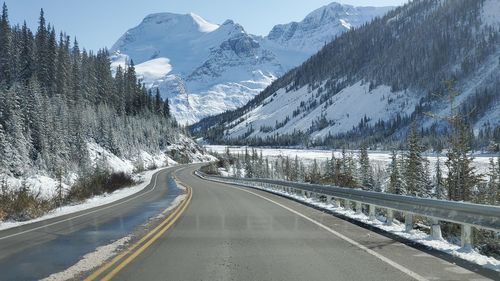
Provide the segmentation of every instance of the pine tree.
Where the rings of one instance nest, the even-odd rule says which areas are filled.
[[[333,151],[330,159],[326,159],[325,166],[325,180],[328,182],[333,182],[335,177],[335,171],[336,161]]]
[[[448,176],[446,182],[448,193],[448,199],[456,201],[471,201],[473,198],[473,188],[480,182],[480,178],[475,171],[475,167],[472,165],[474,157],[469,156],[471,139],[468,125],[462,117],[455,115],[452,120],[452,135],[450,143],[450,148],[447,154],[447,160],[445,164],[448,168]]]
[[[405,168],[403,172],[405,189],[408,195],[415,196],[422,196],[425,192],[425,183],[423,179],[425,178],[424,168],[423,164],[424,160],[421,155],[422,150],[420,145],[416,127],[413,125],[408,140],[408,151],[405,157]]]
[[[369,158],[366,145],[362,145],[360,150],[359,161],[360,166],[359,170],[360,174],[360,182],[364,190],[374,190],[373,170],[370,164]]]
[[[314,159],[313,162],[311,170],[309,174],[309,182],[314,184],[318,184],[320,181],[321,175],[319,166],[316,159]]]
[[[43,9],[40,10],[39,24],[37,32],[35,37],[36,63],[36,72],[39,83],[46,89],[49,84],[48,80],[50,75],[49,72],[50,71],[49,66],[50,53],[49,46],[49,33],[47,30],[47,28]]]
[[[299,164],[298,156],[296,154],[294,160],[292,167],[291,176],[290,181],[298,181],[300,177]]]
[[[82,67],[81,62],[81,55],[78,42],[75,37],[71,53],[71,86],[70,84],[71,89],[68,94],[68,101],[71,106],[75,106],[80,100],[82,88],[81,73]],[[121,69],[121,66],[118,68]],[[117,97],[114,98],[118,99]],[[115,104],[116,105],[117,101]]]
[[[169,100],[167,97],[164,102],[163,112],[165,117],[168,118],[172,117],[171,116],[170,109]]]
[[[428,198],[432,197],[435,191],[435,187],[431,177],[430,165],[428,160],[424,160],[423,177],[422,183],[423,185],[423,189],[421,194],[420,195],[421,197]]]
[[[13,52],[11,44],[11,32],[8,17],[8,11],[7,7],[4,2],[2,8],[2,13],[0,21],[0,84],[10,85],[12,77],[12,64],[11,66]]]
[[[446,189],[444,180],[442,176],[441,161],[438,155],[435,168],[436,172],[435,173],[435,181],[434,186],[435,184],[435,190],[434,197],[437,199],[446,199]]]
[[[65,98],[70,90],[71,80],[70,68],[71,64],[69,50],[69,39],[61,33],[60,36],[57,52],[57,62],[56,67],[55,80],[56,94],[60,96],[60,98]]]
[[[265,172],[264,161],[262,153],[262,150],[261,150],[259,155],[257,161],[254,162],[256,162],[257,172],[257,177],[261,178],[265,178]]]
[[[269,162],[269,160],[267,156],[265,159],[265,169],[264,178],[270,178]]]
[[[245,175],[246,178],[254,178],[255,176],[252,163],[252,160],[248,152],[248,148],[245,148],[245,153],[244,157]]]
[[[402,187],[401,175],[399,167],[399,163],[397,157],[397,152],[393,149],[391,158],[391,162],[389,166],[389,174],[390,174],[388,190],[386,190],[390,193],[401,195],[405,194],[405,193]]]
[[[239,153],[236,160],[236,162],[235,177],[240,178],[242,177],[242,170],[241,161],[239,155]]]
[[[497,205],[498,203],[497,199],[498,201],[500,186],[499,172],[500,168],[496,166],[500,163],[500,162],[495,163],[494,159],[490,157],[489,166],[488,177],[489,177],[487,185],[487,199],[483,202],[492,205]]]
[[[8,172],[8,169],[10,165],[9,163],[10,159],[11,161],[12,153],[10,145],[7,140],[6,133],[3,128],[2,124],[0,124],[0,172],[4,173]]]
[[[164,105],[162,101],[160,93],[159,88],[156,88],[155,101],[154,109],[156,113],[160,115],[164,115],[163,110],[164,110],[163,107]]]
[[[31,32],[28,28],[26,22],[24,22],[22,28],[21,50],[19,57],[19,79],[23,84],[27,84],[31,81],[35,71],[34,46],[33,34]]]

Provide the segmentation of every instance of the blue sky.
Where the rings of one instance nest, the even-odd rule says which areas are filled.
[[[214,23],[220,23],[229,18],[241,24],[249,33],[259,35],[266,35],[274,25],[303,19],[310,12],[333,1],[331,0],[142,0],[138,1],[122,0],[5,0],[8,7],[11,24],[21,23],[25,20],[32,29],[36,29],[40,8],[44,8],[47,20],[56,26],[57,31],[63,30],[72,36],[76,35],[81,46],[95,50],[105,46],[109,47],[128,29],[137,25],[147,14],[161,12],[187,13],[193,12]],[[337,2],[361,6],[377,6],[400,5],[408,0],[338,0]]]

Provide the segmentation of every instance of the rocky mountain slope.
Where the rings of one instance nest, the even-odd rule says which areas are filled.
[[[285,145],[315,143],[320,146],[353,140],[367,140],[377,142],[397,139],[405,135],[406,128],[415,122],[423,125],[425,134],[438,136],[446,131],[446,124],[438,119],[449,113],[451,107],[446,96],[449,92],[445,81],[453,81],[457,96],[454,101],[453,109],[466,113],[477,134],[481,131],[491,137],[499,137],[500,63],[500,16],[500,0],[474,0],[440,1],[422,0],[413,2],[395,10],[365,26],[343,34],[299,67],[282,76],[246,105],[240,109],[205,119],[192,127],[194,132],[212,142],[229,142],[249,144]],[[433,118],[427,112],[432,112]]]
[[[220,25],[213,24],[194,14],[181,15],[169,13],[164,13],[148,15],[139,25],[126,32],[111,48],[113,66],[124,65],[133,61],[136,65],[136,70],[148,87],[159,88],[162,96],[171,100],[172,113],[180,123],[192,124],[204,117],[235,109],[244,105],[277,78],[293,67],[297,66],[338,35],[386,13],[391,7],[361,8],[333,3],[310,13],[304,20],[274,27],[267,37],[257,36],[247,33],[242,26],[228,19]]]

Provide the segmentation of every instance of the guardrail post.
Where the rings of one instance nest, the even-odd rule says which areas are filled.
[[[463,249],[467,250],[471,250],[472,248],[472,229],[471,225],[463,224],[461,226],[461,245]]]
[[[442,236],[441,228],[439,222],[439,220],[434,218],[431,218],[431,235],[433,239],[441,240],[443,239]]]
[[[327,202],[335,207],[336,207],[336,202],[333,196],[327,196]]]
[[[345,209],[348,210],[352,210],[351,204],[350,200],[345,200]]]
[[[375,205],[370,204],[369,207],[369,220],[371,221],[375,221],[376,219],[376,210]]]
[[[341,203],[339,199],[335,199],[335,207],[337,208],[341,207]]]
[[[413,214],[409,213],[405,213],[405,231],[408,232],[412,231],[413,229]]]
[[[356,214],[362,214],[362,203],[360,202],[356,202]]]
[[[389,209],[387,210],[386,225],[391,226],[393,223],[394,214],[393,210]]]

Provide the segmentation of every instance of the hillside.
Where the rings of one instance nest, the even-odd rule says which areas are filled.
[[[340,145],[346,142],[390,143],[404,137],[409,125],[416,122],[422,126],[422,133],[440,142],[445,140],[446,124],[438,119],[450,111],[446,81],[454,81],[454,89],[458,94],[452,107],[465,113],[474,127],[479,142],[486,147],[489,140],[498,141],[500,120],[498,104],[500,93],[499,59],[500,55],[499,14],[500,3],[496,0],[474,1],[469,0],[451,1],[437,1],[424,0],[412,2],[390,12],[385,16],[344,34],[326,46],[300,66],[282,76],[242,108],[205,119],[191,127],[196,135],[206,137],[207,141],[263,145]]]
[[[173,116],[182,124],[192,124],[204,117],[235,109],[244,105],[277,78],[293,67],[297,66],[338,35],[386,13],[391,7],[357,7],[332,3],[312,12],[301,21],[275,26],[267,36],[255,36],[245,31],[244,27],[229,19],[220,25],[210,23],[194,13],[183,15],[168,13],[149,14],[139,25],[127,31],[111,48],[113,67],[120,65],[124,66],[132,60],[136,65],[137,73],[148,88],[158,88],[163,98],[170,98]]]
[[[54,27],[47,23],[42,9],[37,31],[33,32],[26,26],[10,26],[7,8],[4,4],[0,25],[0,199],[6,198],[11,190],[24,190],[51,200],[57,189],[62,190],[58,196],[71,192],[72,185],[80,181],[92,179],[104,171],[130,174],[146,169],[164,166],[178,162],[203,161],[206,157],[201,149],[188,138],[169,113],[168,106],[159,96],[153,96],[138,82],[134,67],[118,68],[114,77],[111,73],[109,55],[104,49],[95,53],[80,49],[77,41],[62,33],[57,37]],[[98,187],[93,182],[89,196]]]

